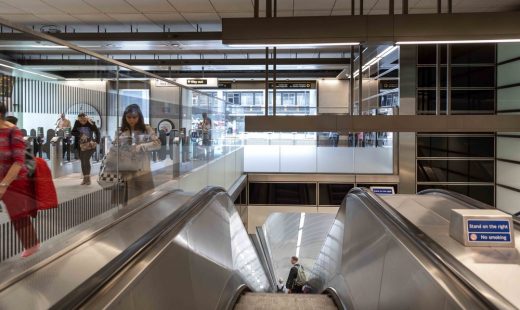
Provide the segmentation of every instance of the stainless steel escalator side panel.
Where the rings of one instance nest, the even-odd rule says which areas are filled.
[[[227,309],[237,290],[245,284],[253,291],[267,291],[269,287],[268,279],[235,207],[227,194],[222,193],[215,196],[205,208],[182,227],[171,231],[160,239],[157,244],[146,251],[130,266],[83,306],[87,309],[193,309]]]
[[[474,278],[482,282],[477,289],[497,304],[503,304],[501,308],[512,307],[520,308],[520,296],[517,291],[520,286],[520,243],[516,243],[515,248],[500,248],[486,247],[482,248],[466,247],[449,236],[450,214],[452,209],[460,209],[473,208],[477,206],[471,206],[472,200],[459,200],[457,195],[453,196],[448,193],[432,191],[417,195],[399,195],[381,198],[420,229],[440,247],[444,249],[455,260],[469,271],[462,276]],[[520,230],[516,223],[514,231],[516,239],[520,238]]]
[[[389,220],[377,216],[364,200],[354,194],[349,194],[344,201],[313,270],[311,282],[322,291],[330,287],[335,289],[343,302],[347,307],[355,309],[473,309],[483,308],[481,304],[468,297],[466,292],[453,283],[452,279],[443,273],[420,251],[413,244],[401,231],[389,223]]]
[[[130,216],[103,232],[48,264],[0,292],[0,309],[47,309],[67,295],[71,289],[79,286],[113,259],[165,217],[172,213],[190,198],[185,195],[177,192],[169,195]]]

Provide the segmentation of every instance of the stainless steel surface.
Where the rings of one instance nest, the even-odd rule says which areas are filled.
[[[61,299],[72,289],[80,285],[109,262],[166,216],[174,211],[189,198],[184,195],[175,193],[167,196],[163,199],[145,208],[141,208],[138,212],[116,224],[87,241],[65,253],[61,254],[34,272],[27,274],[16,282],[0,291],[0,309],[47,309]]]
[[[258,257],[232,202],[226,194],[217,194],[202,211],[179,229],[175,229],[163,236],[155,246],[145,252],[129,267],[84,306],[88,309],[106,308],[111,309],[219,309],[228,308],[236,290],[244,284],[254,291],[266,291],[270,286]]]
[[[400,77],[399,84],[400,100],[399,115],[416,115],[416,77],[417,73],[416,64],[416,60],[417,46],[401,46],[399,50],[400,54]],[[399,132],[399,145],[398,152],[399,160],[398,164],[399,184],[399,192],[404,193],[411,194],[416,192],[416,134],[412,132]]]
[[[310,283],[321,291],[329,287],[334,288],[346,306],[359,309],[467,309],[486,308],[481,300],[472,295],[466,286],[437,262],[437,258],[422,250],[406,230],[400,229],[400,225],[392,224],[393,220],[379,211],[378,203],[372,204],[361,195],[350,193],[344,202],[334,222],[310,277]],[[435,225],[442,223],[441,216],[416,210],[420,206],[414,206],[416,195],[385,196],[383,200],[389,202],[403,214],[407,211],[406,218],[417,223],[424,223],[418,228],[439,233]],[[445,210],[446,198],[430,197],[439,199],[436,209],[449,219],[449,210]],[[452,242],[463,248],[458,242],[445,236],[441,239],[446,243]],[[485,297],[492,300],[499,295],[489,294]],[[495,260],[500,261],[499,257],[495,255]],[[475,261],[475,257],[467,259]]]
[[[515,249],[499,248],[466,248],[455,240],[449,237],[449,229],[450,213],[452,209],[464,209],[468,208],[465,203],[439,195],[425,194],[427,195],[400,195],[384,197],[383,199],[407,218],[427,235],[444,248],[478,277],[512,303],[515,307],[520,308],[520,296],[517,289],[520,285],[520,246],[517,242]],[[516,227],[514,233],[517,240],[520,236],[520,230]]]
[[[274,213],[269,216],[262,228],[265,235],[274,272],[276,279],[282,279],[285,283],[291,267],[290,258],[298,255],[300,264],[308,271],[312,270],[327,235],[335,218],[335,214],[311,213]],[[299,255],[297,253],[299,229],[301,231]]]

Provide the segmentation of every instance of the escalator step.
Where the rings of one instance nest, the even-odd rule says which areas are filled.
[[[239,302],[235,305],[234,309],[239,310],[244,310],[291,309],[312,310],[310,309],[328,310],[337,309],[337,308],[331,299],[327,295],[309,294],[284,294],[262,293],[247,293],[240,298]]]

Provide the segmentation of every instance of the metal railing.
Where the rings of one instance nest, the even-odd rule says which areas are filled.
[[[76,226],[92,219],[112,209],[117,207],[117,203],[112,203],[111,195],[112,191],[108,189],[102,189],[61,203],[54,209],[39,211],[38,216],[32,220],[36,233],[40,242],[45,241]],[[0,262],[4,261],[20,253],[23,249],[22,243],[18,237],[11,222],[0,223]]]

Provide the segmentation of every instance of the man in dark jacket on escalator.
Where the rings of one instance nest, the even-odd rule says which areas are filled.
[[[291,267],[289,275],[286,283],[286,287],[289,293],[302,293],[303,286],[305,286],[306,278],[303,267],[298,263],[298,257],[292,255],[291,259],[291,263],[294,267]]]

